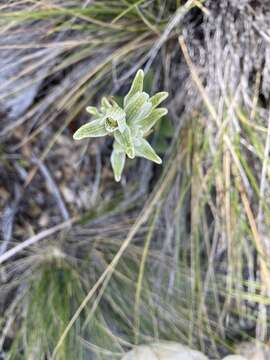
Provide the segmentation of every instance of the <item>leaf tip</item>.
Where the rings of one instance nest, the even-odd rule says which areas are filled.
[[[73,140],[80,140],[81,138],[80,134],[78,133],[78,129],[73,135]]]
[[[168,98],[169,94],[169,93],[165,91],[164,93],[163,91],[164,95],[163,101]]]
[[[132,148],[132,150],[126,150],[126,153],[127,155],[130,159],[134,159],[135,157],[135,152]]]

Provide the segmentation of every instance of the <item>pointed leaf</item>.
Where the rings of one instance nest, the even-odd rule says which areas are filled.
[[[102,114],[105,114],[107,110],[108,109],[112,106],[110,102],[107,98],[103,97],[101,100],[101,103],[100,110]]]
[[[111,154],[110,161],[111,159],[111,164],[113,169],[115,180],[115,181],[119,182],[121,178],[122,173],[124,168],[126,155],[124,151],[119,151],[115,148],[114,148]]]
[[[86,111],[90,114],[95,116],[99,115],[98,109],[96,107],[92,106],[88,106],[87,108],[86,106]]]
[[[136,74],[136,75],[133,81],[130,89],[127,95],[125,96],[124,101],[124,106],[126,106],[130,99],[134,94],[138,92],[142,92],[143,88],[144,73],[142,69],[140,69]]]
[[[155,151],[151,146],[145,139],[141,138],[140,139],[136,139],[135,144],[135,155],[141,157],[145,158],[158,164],[161,164],[162,162],[161,158],[157,155]]]
[[[152,103],[152,107],[155,108],[168,97],[168,92],[160,92],[156,94],[150,98],[150,102]]]
[[[134,147],[133,140],[132,140],[130,128],[127,126],[123,133],[117,130],[114,133],[115,138],[118,143],[122,146],[126,153],[128,157],[132,159],[133,158],[135,157]]]
[[[150,115],[150,114],[152,110],[152,105],[149,101],[145,103],[141,108],[139,112],[138,112],[136,117],[134,117],[133,121],[139,121]]]
[[[74,140],[78,140],[89,137],[99,137],[107,135],[107,132],[104,125],[104,121],[103,119],[101,120],[95,120],[88,123],[82,126],[74,133],[73,138]]]
[[[142,120],[135,123],[139,125],[141,125],[140,126],[144,133],[147,133],[156,123],[159,119],[167,114],[167,112],[168,112],[166,108],[157,108],[159,109],[155,109],[150,113],[151,114]]]
[[[112,106],[109,101],[106,97],[103,97],[101,101],[101,105],[105,108],[110,108]]]
[[[149,113],[152,107],[151,103],[149,101],[148,103],[149,95],[144,92],[138,92],[131,98],[128,104],[124,109],[126,114],[127,120],[130,123],[137,120],[142,119],[143,113]]]

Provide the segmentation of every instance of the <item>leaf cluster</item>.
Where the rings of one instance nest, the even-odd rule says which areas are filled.
[[[119,106],[114,99],[102,98],[100,109],[90,106],[86,108],[87,112],[91,114],[94,119],[88,123],[80,127],[75,133],[73,137],[76,140],[92,137],[100,137],[110,135],[114,137],[113,149],[110,159],[116,181],[120,181],[126,160],[126,156],[132,159],[136,156],[145,158],[158,164],[161,164],[161,159],[145,138],[149,132],[160,118],[167,114],[167,108],[158,108],[159,104],[168,97],[168,92],[157,92],[154,96],[150,97],[143,89],[144,74],[143,70],[139,70],[136,75],[132,83],[130,90],[124,98],[123,107]]]

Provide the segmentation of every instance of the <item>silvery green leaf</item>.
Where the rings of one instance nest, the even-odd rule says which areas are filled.
[[[149,115],[150,115],[150,114],[152,110],[152,105],[148,100],[141,108],[138,112],[136,116],[137,117],[134,117],[133,121],[135,121],[135,122],[143,119]]]
[[[147,133],[156,123],[160,118],[166,115],[168,111],[167,110],[166,108],[157,108],[159,109],[154,109],[150,114],[150,115],[143,119],[135,123],[138,124],[140,126],[144,133]]]
[[[144,73],[143,70],[140,69],[136,74],[136,75],[133,81],[130,89],[127,95],[125,96],[124,101],[124,106],[126,106],[133,95],[138,92],[142,92],[143,88]]]
[[[110,108],[112,106],[108,99],[104,97],[103,97],[101,101],[101,103],[100,110],[102,114],[105,114],[108,108]]]
[[[144,92],[139,92],[132,96],[132,97],[128,103],[128,105],[124,108],[126,115],[127,121],[130,123],[141,118],[140,114],[144,112],[148,113],[151,109],[151,103],[148,103],[149,95]]]
[[[96,116],[99,115],[98,109],[97,108],[92,106],[88,106],[87,108],[86,106],[86,111],[92,115]]]
[[[155,151],[147,141],[143,138],[140,138],[135,140],[134,145],[135,151],[135,155],[141,157],[145,158],[158,164],[161,164],[162,162],[161,158],[157,155]]]
[[[145,101],[142,105],[138,104],[139,100],[138,98],[137,107],[135,111],[134,111],[133,115],[129,116],[128,119],[128,121],[130,126],[133,122],[136,122],[143,119],[149,115],[151,115],[150,114],[152,110],[152,105],[150,101],[149,100]],[[129,105],[130,107],[131,103],[131,101]],[[141,93],[136,93],[139,94]]]
[[[117,127],[122,134],[126,127],[126,114],[124,110],[115,102],[114,101],[113,106],[112,106],[109,108],[107,108],[105,114],[107,118],[106,120],[110,120],[105,122],[105,126],[108,131],[113,131],[117,129]],[[111,121],[111,123],[116,122],[116,127],[112,130],[107,129],[106,124]]]
[[[143,137],[144,133],[142,129],[137,125],[137,127],[135,124],[134,126],[130,126],[131,134],[132,138],[138,138]]]
[[[123,146],[122,146],[116,141],[114,141],[113,145],[113,149],[117,151],[118,152],[125,152]]]
[[[101,137],[107,135],[107,132],[104,125],[104,119],[100,119],[98,120],[94,120],[82,126],[74,133],[73,138],[73,139],[78,140],[85,138],[92,137]]]
[[[122,146],[126,153],[128,157],[132,159],[133,158],[135,157],[134,146],[130,128],[127,126],[122,134],[119,130],[117,130],[114,132],[115,140]]]
[[[111,155],[110,159],[114,174],[115,180],[115,181],[119,182],[121,178],[122,173],[124,168],[126,155],[124,151],[119,151],[114,145],[114,148],[111,154]]]
[[[160,92],[156,94],[150,98],[150,102],[152,103],[152,107],[155,108],[168,97],[168,93],[166,92]]]
[[[112,106],[109,101],[106,97],[103,97],[101,101],[101,105],[105,108],[110,108]]]

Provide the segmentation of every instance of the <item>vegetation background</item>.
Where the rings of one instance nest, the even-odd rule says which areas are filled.
[[[2,359],[118,359],[135,344],[147,343],[158,339],[176,341],[201,350],[214,360],[235,351],[239,342],[255,340],[267,345],[269,334],[269,293],[270,167],[269,158],[270,136],[269,108],[270,70],[270,2],[262,0],[28,0],[2,0],[0,4],[0,200],[1,218],[0,269],[0,346]],[[149,139],[163,160],[163,166],[158,166],[143,159],[128,161],[121,183],[115,183],[109,162],[112,140],[105,138],[76,142],[71,139],[74,131],[89,119],[85,109],[86,105],[97,105],[103,94],[123,97],[139,67],[146,72],[146,88],[151,93],[163,90],[171,94],[166,102],[170,114],[158,124]]]

